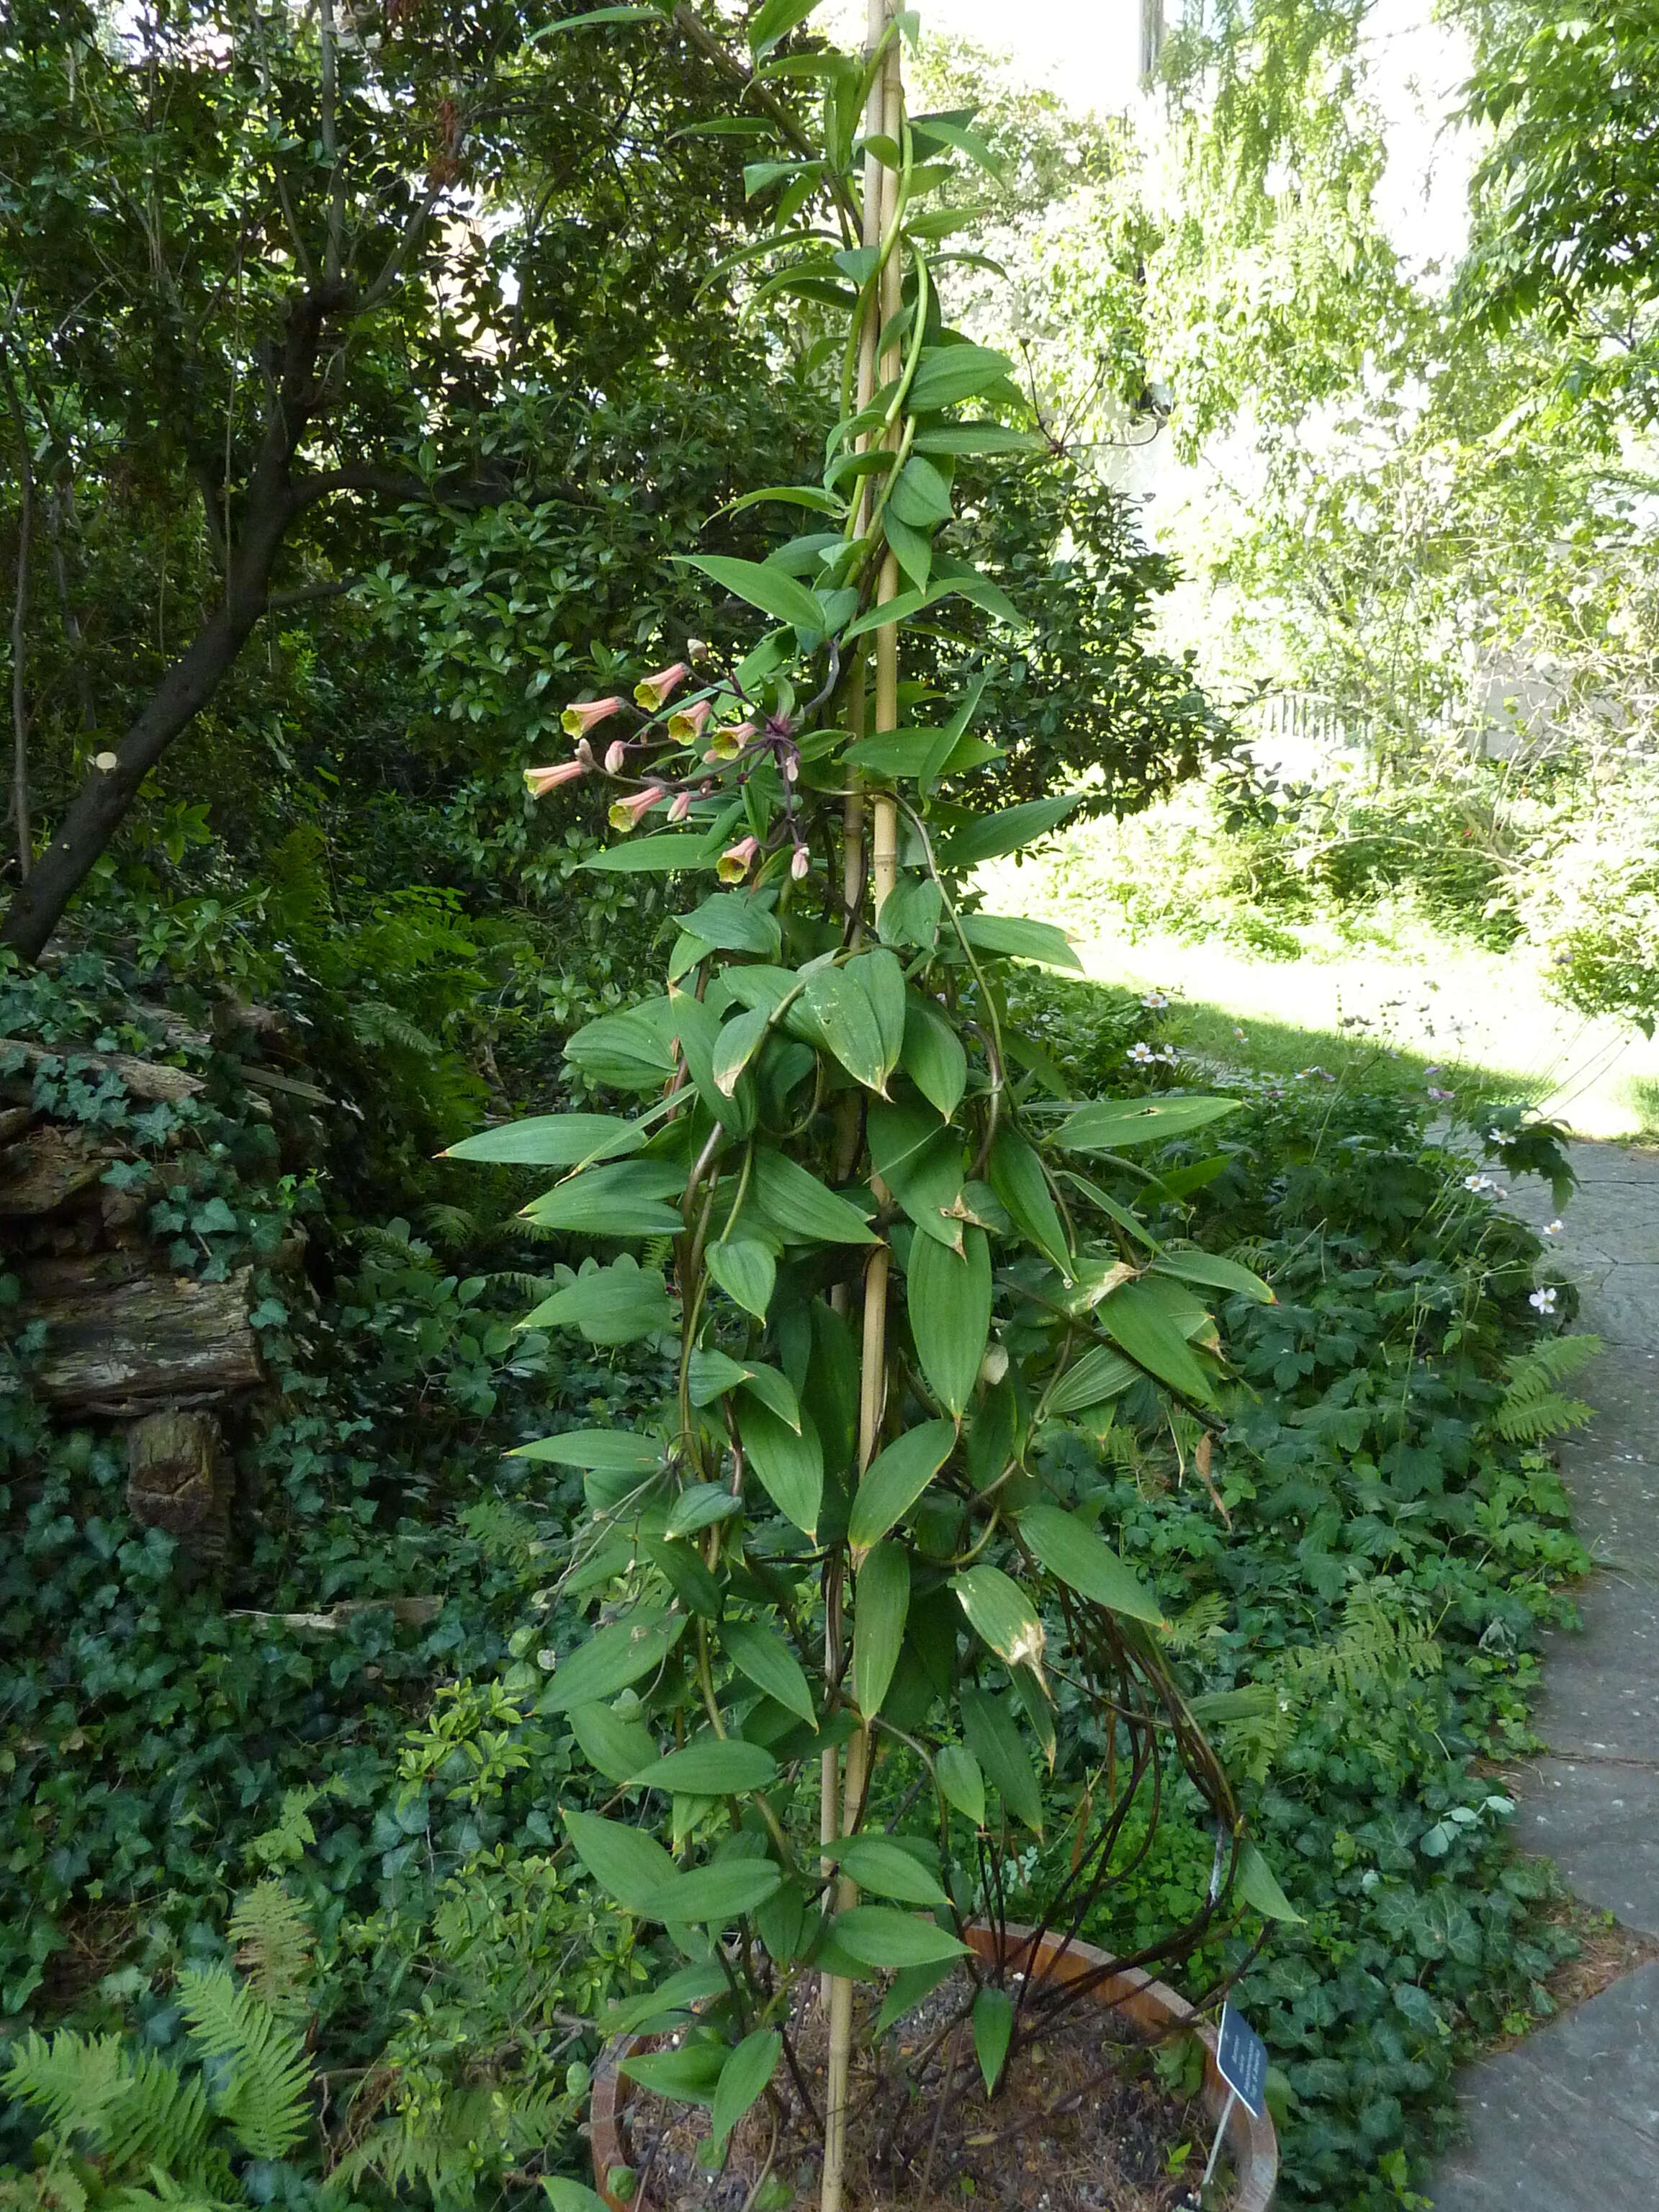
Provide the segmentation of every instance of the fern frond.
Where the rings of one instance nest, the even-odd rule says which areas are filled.
[[[216,2110],[249,2155],[279,2160],[303,2136],[310,2124],[311,2064],[302,2039],[246,1984],[239,1984],[226,1970],[216,1968],[187,1972],[180,1979],[180,2002],[198,2048],[208,2057],[228,2061],[229,2079],[215,2100]]]
[[[86,2036],[60,2029],[48,2041],[33,2033],[17,2051],[0,2084],[14,2096],[46,2113],[52,2132],[64,2147],[78,2142],[101,2158],[111,2172],[154,2163],[186,2180],[199,2174],[207,2154],[210,2129],[205,2093],[199,2078],[184,2079],[178,2069],[156,2053],[136,2049],[116,2034]]]
[[[1594,1419],[1595,1408],[1586,1402],[1548,1390],[1538,1397],[1519,1400],[1506,1396],[1493,1417],[1493,1426],[1499,1436],[1510,1443],[1530,1443],[1570,1432]]]
[[[383,1000],[367,999],[355,1002],[350,1010],[350,1024],[356,1041],[366,1048],[399,1049],[426,1060],[438,1060],[444,1048],[402,1012]]]
[[[1537,1396],[1553,1389],[1600,1357],[1604,1348],[1602,1340],[1593,1334],[1543,1338],[1508,1363],[1505,1377],[1509,1397]]]
[[[279,1881],[268,1877],[239,1895],[228,1924],[229,1936],[238,1947],[235,1961],[258,1997],[277,2014],[304,2009],[313,1968],[312,1929],[307,1912]]]
[[[491,1288],[511,1292],[515,1297],[538,1304],[552,1296],[557,1286],[555,1279],[520,1269],[495,1270],[487,1274],[485,1279]]]
[[[1225,1621],[1229,1601],[1221,1593],[1212,1592],[1194,1601],[1182,1613],[1168,1620],[1161,1641],[1170,1650],[1178,1653],[1190,1652]]]

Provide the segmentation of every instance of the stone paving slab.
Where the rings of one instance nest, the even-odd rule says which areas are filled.
[[[1574,1893],[1637,1929],[1659,1934],[1659,1154],[1583,1144],[1571,1149],[1581,1186],[1565,1212],[1556,1255],[1583,1293],[1581,1327],[1602,1336],[1607,1352],[1569,1386],[1597,1409],[1594,1425],[1563,1443],[1562,1467],[1578,1531],[1598,1567],[1580,1596],[1583,1630],[1546,1638],[1543,1691],[1534,1723],[1549,1749],[1516,1777],[1518,1842],[1553,1856]],[[1468,2069],[1459,2081],[1469,2142],[1441,2165],[1427,2192],[1440,2212],[1659,2212],[1659,1961],[1620,1981],[1509,2053]],[[1557,1212],[1547,1188],[1528,1179],[1510,1194],[1514,1211],[1540,1227]]]
[[[1437,2212],[1653,2212],[1659,2201],[1659,1966],[1649,1964],[1534,2034],[1516,2049],[1471,2069],[1462,2084],[1469,2139],[1442,2167],[1428,2191]]]

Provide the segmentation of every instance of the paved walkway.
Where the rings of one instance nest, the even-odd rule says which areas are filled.
[[[1632,1927],[1659,1936],[1659,1153],[1584,1144],[1572,1148],[1581,1186],[1566,1212],[1559,1256],[1583,1290],[1583,1327],[1604,1337],[1607,1353],[1571,1387],[1598,1407],[1595,1424],[1563,1444],[1563,1468],[1581,1535],[1601,1569],[1582,1594],[1583,1633],[1551,1636],[1535,1727],[1548,1748],[1523,1777],[1516,1828],[1524,1845],[1551,1855],[1575,1893]],[[1469,2069],[1459,2082],[1469,2137],[1435,2174],[1428,2192],[1437,2212],[1659,2212],[1659,1961],[1651,1962],[1529,2038],[1515,2050]],[[1553,1215],[1548,1191],[1528,1179],[1511,1196],[1517,1212],[1540,1225]]]

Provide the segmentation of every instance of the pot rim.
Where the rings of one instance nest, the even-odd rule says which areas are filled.
[[[1195,2032],[1206,2052],[1201,2102],[1212,2124],[1221,2120],[1231,2094],[1216,2066],[1217,2030],[1175,1991],[1138,1968],[1113,1968],[1111,1955],[1092,1945],[1049,1931],[1036,1951],[1038,1978],[1073,1981],[1110,1969],[1090,1995],[1091,2002],[1124,2014],[1139,2027],[1162,2033],[1175,2025]],[[651,2212],[647,2204],[617,2197],[605,2179],[612,2166],[625,2164],[619,2127],[629,2090],[619,2067],[647,2038],[627,2034],[607,2043],[594,2071],[589,2128],[595,2189],[611,2212]],[[1278,2179],[1278,2145],[1272,2118],[1266,2111],[1258,2118],[1236,2100],[1226,2118],[1225,2138],[1237,2178],[1226,2212],[1270,2212]],[[1016,1965],[1023,1950],[1029,1960],[1036,1930],[1026,1923],[1006,1923],[1004,1962]],[[969,1922],[963,1928],[964,1938],[981,1958],[996,1959],[1000,1948],[997,1929],[984,1922]]]

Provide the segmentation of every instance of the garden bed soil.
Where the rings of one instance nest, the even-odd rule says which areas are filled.
[[[845,2191],[848,2211],[975,2212],[1173,2212],[1194,2202],[1212,2130],[1200,2100],[1172,2095],[1157,2078],[1152,2047],[1118,2015],[1087,2001],[1077,2004],[1018,2056],[1001,2094],[988,2098],[964,2016],[974,1990],[965,1972],[947,1981],[894,2032],[906,2070],[891,2063],[895,2037],[885,2039],[880,2074],[867,2047],[855,2050]],[[635,2177],[633,2203],[642,2212],[773,2212],[816,2203],[823,2160],[820,2135],[786,2065],[774,2076],[776,2105],[762,2099],[734,2130],[724,2170],[710,2173],[698,2161],[708,2113],[636,2089],[619,2117],[623,2154]],[[814,1988],[804,1987],[789,2035],[799,2071],[822,2112],[828,2032]],[[860,1987],[857,2025],[867,2029],[882,1993]]]

